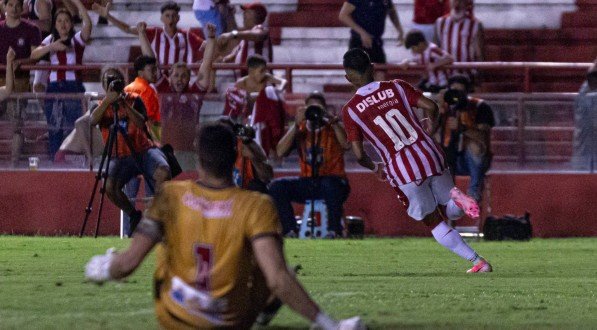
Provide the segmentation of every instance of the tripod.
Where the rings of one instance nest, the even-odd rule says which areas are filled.
[[[121,126],[118,115],[119,105],[118,100],[112,104],[112,107],[114,116],[112,125],[110,127],[107,144],[105,145],[97,173],[95,177],[95,181],[91,196],[87,206],[85,209],[85,215],[79,235],[79,237],[82,237],[92,210],[93,203],[99,182],[103,179],[103,182],[100,191],[101,195],[94,237],[97,238],[99,229],[105,196],[107,181],[112,153],[114,149],[118,150],[118,145],[117,133],[121,134],[134,159],[139,171],[143,174],[145,180],[152,191],[154,190],[152,183],[146,178],[144,173],[142,170],[141,161],[136,153],[133,145],[129,138],[128,134],[125,127]],[[128,105],[125,100],[124,102],[127,107]]]
[[[315,239],[315,195],[319,190],[319,163],[318,161],[321,137],[322,124],[321,119],[318,118],[316,121],[311,121],[312,125],[310,133],[311,147],[310,153],[311,177],[311,193],[309,217],[311,220],[310,226],[311,232],[311,237]]]

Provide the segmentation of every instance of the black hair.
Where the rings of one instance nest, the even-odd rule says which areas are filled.
[[[266,62],[265,58],[260,55],[256,54],[255,54],[248,57],[246,63],[248,68],[255,68],[268,65],[267,64],[267,60]]]
[[[321,92],[317,91],[312,91],[305,99],[305,103],[312,99],[319,101],[324,106],[322,107],[327,108],[327,104],[326,100],[324,96]]]
[[[225,124],[218,122],[207,124],[200,129],[198,135],[198,140],[197,151],[200,167],[207,173],[214,177],[222,179],[231,177],[236,160],[237,154],[236,147],[237,139],[231,127]]]
[[[67,9],[63,8],[58,8],[60,9],[57,9],[53,16],[51,31],[53,41],[60,40],[60,35],[58,31],[55,26],[55,25],[58,15],[63,14],[67,15],[69,18],[71,22],[71,28],[68,34],[68,38],[64,42],[65,45],[70,46],[72,38],[73,38],[75,34],[74,25],[74,21],[73,16]]]
[[[157,63],[157,60],[153,57],[148,56],[144,55],[140,55],[142,56],[137,57],[134,62],[134,69],[136,74],[138,71],[142,71],[148,65],[153,65]]]
[[[104,87],[107,91],[108,86],[104,86],[104,81],[105,75],[109,73],[111,76],[115,76],[116,79],[119,79],[125,82],[126,82],[123,72],[117,67],[110,65],[105,65],[102,69],[100,75],[100,84],[101,82],[103,89]]]
[[[343,57],[343,65],[345,69],[351,69],[356,71],[361,74],[363,74],[372,67],[371,61],[368,54],[362,49],[358,48],[352,48],[345,53]]]
[[[427,41],[424,34],[423,35],[422,31],[418,30],[414,29],[416,30],[410,30],[406,35],[405,39],[405,43],[404,43],[406,48],[409,49],[414,46],[417,46],[419,43]]]
[[[21,6],[24,6],[24,0],[17,0],[17,2],[21,4]],[[3,1],[4,5],[7,5],[9,0],[5,0]]]
[[[168,1],[162,5],[160,9],[161,14],[168,10],[173,10],[177,13],[179,13],[181,8],[180,7],[176,2],[172,1]]]
[[[467,76],[463,75],[457,75],[450,77],[448,80],[448,87],[455,83],[461,84],[464,85],[467,91],[470,91],[471,86],[471,82],[469,78]]]

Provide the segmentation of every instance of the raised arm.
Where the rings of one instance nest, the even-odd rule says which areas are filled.
[[[80,0],[68,0],[66,1],[70,1],[75,5],[82,20],[81,38],[87,43],[90,39],[92,30],[92,23],[89,15],[87,10]]]
[[[6,74],[5,78],[6,84],[4,87],[0,87],[0,101],[1,101],[11,94],[14,88],[14,66],[13,66],[16,55],[14,50],[10,46],[6,56]]]
[[[206,45],[203,60],[201,64],[199,69],[199,73],[197,78],[196,83],[200,89],[208,91],[212,89],[214,80],[211,78],[212,70],[212,66],[214,59],[215,55],[216,41],[215,37],[216,33],[216,28],[214,24],[208,23],[206,26],[208,33]]]
[[[352,17],[352,14],[356,8],[355,6],[345,1],[342,7],[338,16],[339,20],[345,25],[349,27],[360,35],[362,43],[365,48],[372,48],[372,36],[354,21]]]
[[[102,17],[106,18],[110,22],[120,29],[122,31],[129,34],[136,35],[138,34],[137,27],[135,26],[130,26],[126,23],[122,21],[111,15],[110,11],[112,3],[108,2],[104,7],[99,4],[95,3],[92,6],[93,11]]]
[[[156,58],[156,55],[147,36],[146,30],[148,25],[144,22],[138,22],[137,27],[138,35],[142,52],[143,55],[151,57]]]

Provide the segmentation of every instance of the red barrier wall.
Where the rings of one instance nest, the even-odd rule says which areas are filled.
[[[597,236],[597,204],[591,201],[597,194],[597,175],[573,174],[494,174],[489,179],[491,190],[491,206],[495,215],[512,214],[522,215],[527,209],[530,213],[535,237]],[[54,235],[60,234],[75,235],[79,232],[94,182],[94,174],[89,172],[51,172],[9,171],[0,173],[0,233]],[[370,173],[348,173],[352,191],[345,207],[345,214],[361,216],[365,219],[367,233],[382,236],[427,236],[428,231],[423,224],[410,220],[389,186],[385,183],[377,181]],[[99,235],[118,234],[119,218],[118,211],[106,198]],[[99,192],[85,233],[91,234],[96,226]],[[466,181],[458,179],[459,186],[466,186]],[[186,173],[183,178],[193,177],[193,173]]]

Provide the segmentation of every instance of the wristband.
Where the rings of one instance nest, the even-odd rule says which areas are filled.
[[[338,325],[338,323],[326,314],[322,312],[319,312],[316,317],[315,319],[315,323],[324,330],[333,330],[337,329]]]

